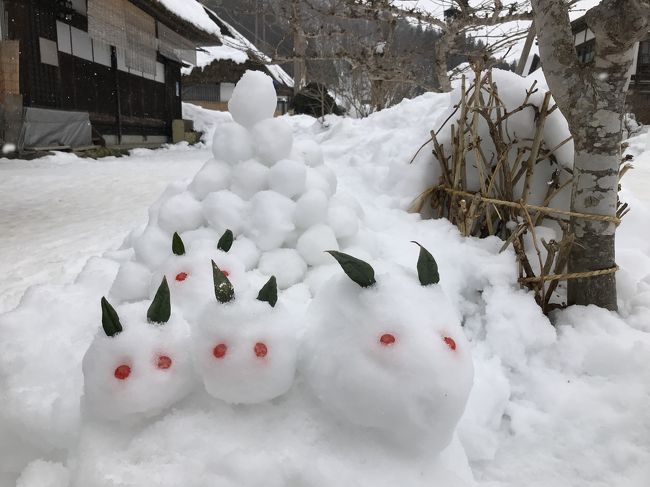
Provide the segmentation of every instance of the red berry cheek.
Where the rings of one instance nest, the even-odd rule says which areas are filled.
[[[442,338],[447,345],[452,351],[455,351],[457,348],[456,342],[450,337],[446,336]]]
[[[396,342],[396,338],[393,334],[389,333],[384,333],[386,334],[381,335],[379,339],[379,343],[383,346],[387,347],[391,346]]]
[[[214,358],[217,359],[222,359],[226,356],[228,348],[226,344],[222,343],[216,345],[213,349],[212,353]]]
[[[266,344],[262,342],[257,342],[254,347],[254,352],[257,358],[263,358],[267,356],[268,352],[268,348]]]
[[[187,279],[188,275],[188,273],[184,272],[180,272],[175,276],[175,280],[179,282],[185,281]]]
[[[129,365],[123,364],[117,367],[114,371],[114,377],[119,380],[125,380],[130,376],[131,372],[131,368]]]
[[[221,270],[225,277],[228,277],[230,275],[229,271],[228,271],[224,269]]]
[[[172,360],[169,356],[165,355],[159,355],[156,362],[156,367],[161,370],[167,370],[171,368],[172,364]]]

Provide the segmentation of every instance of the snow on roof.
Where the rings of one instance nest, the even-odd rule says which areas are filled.
[[[219,35],[220,31],[219,27],[212,21],[203,7],[197,0],[155,0],[159,3],[179,17],[194,25],[200,29],[211,34]]]
[[[271,64],[271,58],[266,55],[233,27],[214,12],[206,7],[201,6],[212,27],[211,32],[215,33],[224,45],[213,47],[205,47],[197,53],[197,67],[204,67],[215,61],[228,60],[241,64],[249,60],[256,60],[263,64],[270,75],[279,83],[292,87],[294,83],[292,77],[278,65]],[[181,3],[186,0],[157,0],[162,2]],[[184,74],[191,72],[192,68],[183,69]]]

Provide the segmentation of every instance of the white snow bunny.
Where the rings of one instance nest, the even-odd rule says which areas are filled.
[[[373,268],[367,263],[343,253],[331,251],[349,278],[341,276],[324,285],[307,312],[312,321],[305,335],[302,361],[306,382],[327,409],[352,424],[374,429],[396,440],[410,444],[426,445],[427,451],[439,452],[451,442],[456,425],[464,410],[473,380],[473,366],[468,342],[461,327],[458,312],[450,303],[438,283],[437,265],[430,253],[421,247],[417,268],[419,279],[404,269],[397,267],[375,279]]]
[[[86,414],[99,419],[117,420],[137,416],[153,416],[185,397],[197,382],[189,351],[189,326],[180,318],[171,316],[170,293],[164,278],[148,310],[145,302],[123,305],[120,309],[120,316],[104,297],[101,302],[103,331],[98,333],[83,359],[84,391],[83,401]]]
[[[214,285],[216,300],[205,307],[198,320],[192,327],[192,336],[195,360],[206,390],[213,396],[226,402],[236,404],[240,403],[247,404],[263,402],[284,394],[291,386],[294,379],[297,354],[297,342],[295,322],[291,315],[281,304],[277,304],[277,286],[275,277],[271,277],[260,291],[256,300],[251,296],[235,296],[233,286],[217,265],[213,263]]]
[[[210,296],[204,292],[212,283],[212,273],[209,266],[210,261],[214,260],[228,277],[238,286],[245,281],[245,267],[237,258],[228,254],[233,242],[234,237],[231,230],[226,230],[218,241],[216,250],[213,243],[208,242],[208,245],[196,245],[187,250],[183,241],[178,233],[173,234],[172,245],[173,254],[163,263],[152,279],[152,283],[158,283],[164,275],[170,284],[172,303],[175,307],[180,310],[186,319],[192,320],[208,301]]]

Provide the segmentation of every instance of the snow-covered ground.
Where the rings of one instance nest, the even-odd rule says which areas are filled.
[[[0,282],[0,313],[15,307],[27,288],[35,284],[50,283],[66,284],[74,279],[90,257],[101,255],[107,250],[118,247],[131,230],[146,223],[147,209],[170,182],[180,179],[191,178],[209,156],[209,150],[182,147],[152,151],[144,149],[132,151],[131,156],[122,158],[106,158],[96,161],[62,153],[31,161],[0,159],[0,267],[3,278]]]
[[[128,158],[91,161],[60,155],[51,160],[0,162],[2,227],[0,258],[2,273],[0,311],[13,307],[26,288],[34,284],[17,310],[0,316],[0,486],[51,487],[109,485],[283,485],[307,486],[336,485],[459,485],[459,476],[471,486],[466,462],[479,485],[487,487],[554,486],[645,487],[650,476],[650,365],[650,259],[648,189],[650,182],[650,150],[647,133],[629,140],[636,169],[625,176],[623,198],[633,207],[617,233],[620,313],[577,306],[555,314],[554,327],[539,311],[531,295],[518,289],[513,253],[498,253],[501,242],[496,239],[463,239],[446,220],[428,221],[402,211],[411,189],[422,184],[423,173],[405,164],[450,103],[449,96],[428,94],[360,121],[331,117],[324,126],[307,117],[286,117],[296,141],[315,139],[338,180],[337,193],[348,193],[340,207],[349,208],[352,194],[360,204],[358,228],[347,219],[336,229],[348,235],[327,242],[375,264],[380,273],[395,262],[413,268],[418,249],[408,241],[418,240],[436,255],[443,289],[462,317],[474,361],[474,386],[458,430],[459,438],[440,460],[397,448],[363,431],[319,418],[318,408],[302,396],[306,376],[327,382],[330,364],[302,371],[292,393],[263,404],[234,407],[200,392],[148,421],[107,426],[80,415],[79,402],[83,387],[81,361],[101,324],[99,297],[108,294],[118,268],[155,258],[156,239],[145,240],[136,230],[122,250],[116,250],[128,233],[145,222],[148,207],[171,179],[189,179],[212,153],[202,148],[175,147],[154,151],[138,151]],[[342,274],[338,265],[316,265],[301,278],[299,265],[273,268],[295,286],[280,292],[279,303],[296,311],[317,292],[330,275]],[[221,231],[212,228],[191,230],[194,202],[177,214],[163,203],[183,194],[186,184],[175,184],[149,214],[160,224],[191,225],[183,235],[190,254]],[[282,214],[272,211],[278,198],[267,197],[257,209],[270,218],[257,221],[273,236],[285,222]],[[201,194],[211,184],[222,184],[210,165],[190,191]],[[141,302],[117,307],[126,327],[145,304]],[[202,196],[209,215],[229,216],[212,196]],[[337,294],[339,303],[354,308],[344,279]],[[275,188],[293,192],[295,179],[278,177]],[[273,244],[253,231],[238,241],[250,239],[265,247]],[[69,284],[88,257],[106,253],[106,257],[92,259],[74,284]],[[409,425],[411,411],[383,426]],[[248,179],[232,191],[248,193],[253,183]],[[327,401],[350,405],[347,398],[332,394]],[[298,247],[302,257],[312,256],[308,243]],[[224,393],[219,383],[207,387],[217,397]],[[356,364],[343,353],[334,364]],[[257,284],[266,272],[245,274]],[[399,311],[416,321],[417,309]],[[326,190],[332,180],[310,182]],[[353,423],[367,419],[348,411]],[[368,375],[358,386],[374,387]],[[206,125],[206,111],[194,111]],[[327,341],[327,327],[316,336]],[[307,344],[318,353],[318,339]],[[240,277],[232,267],[236,291]],[[338,327],[336,332],[345,336],[349,327]]]

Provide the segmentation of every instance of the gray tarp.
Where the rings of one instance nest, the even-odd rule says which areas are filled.
[[[60,146],[78,147],[92,145],[92,131],[88,112],[75,112],[34,108],[29,107],[24,109],[24,117],[19,144],[19,148],[47,147]]]

